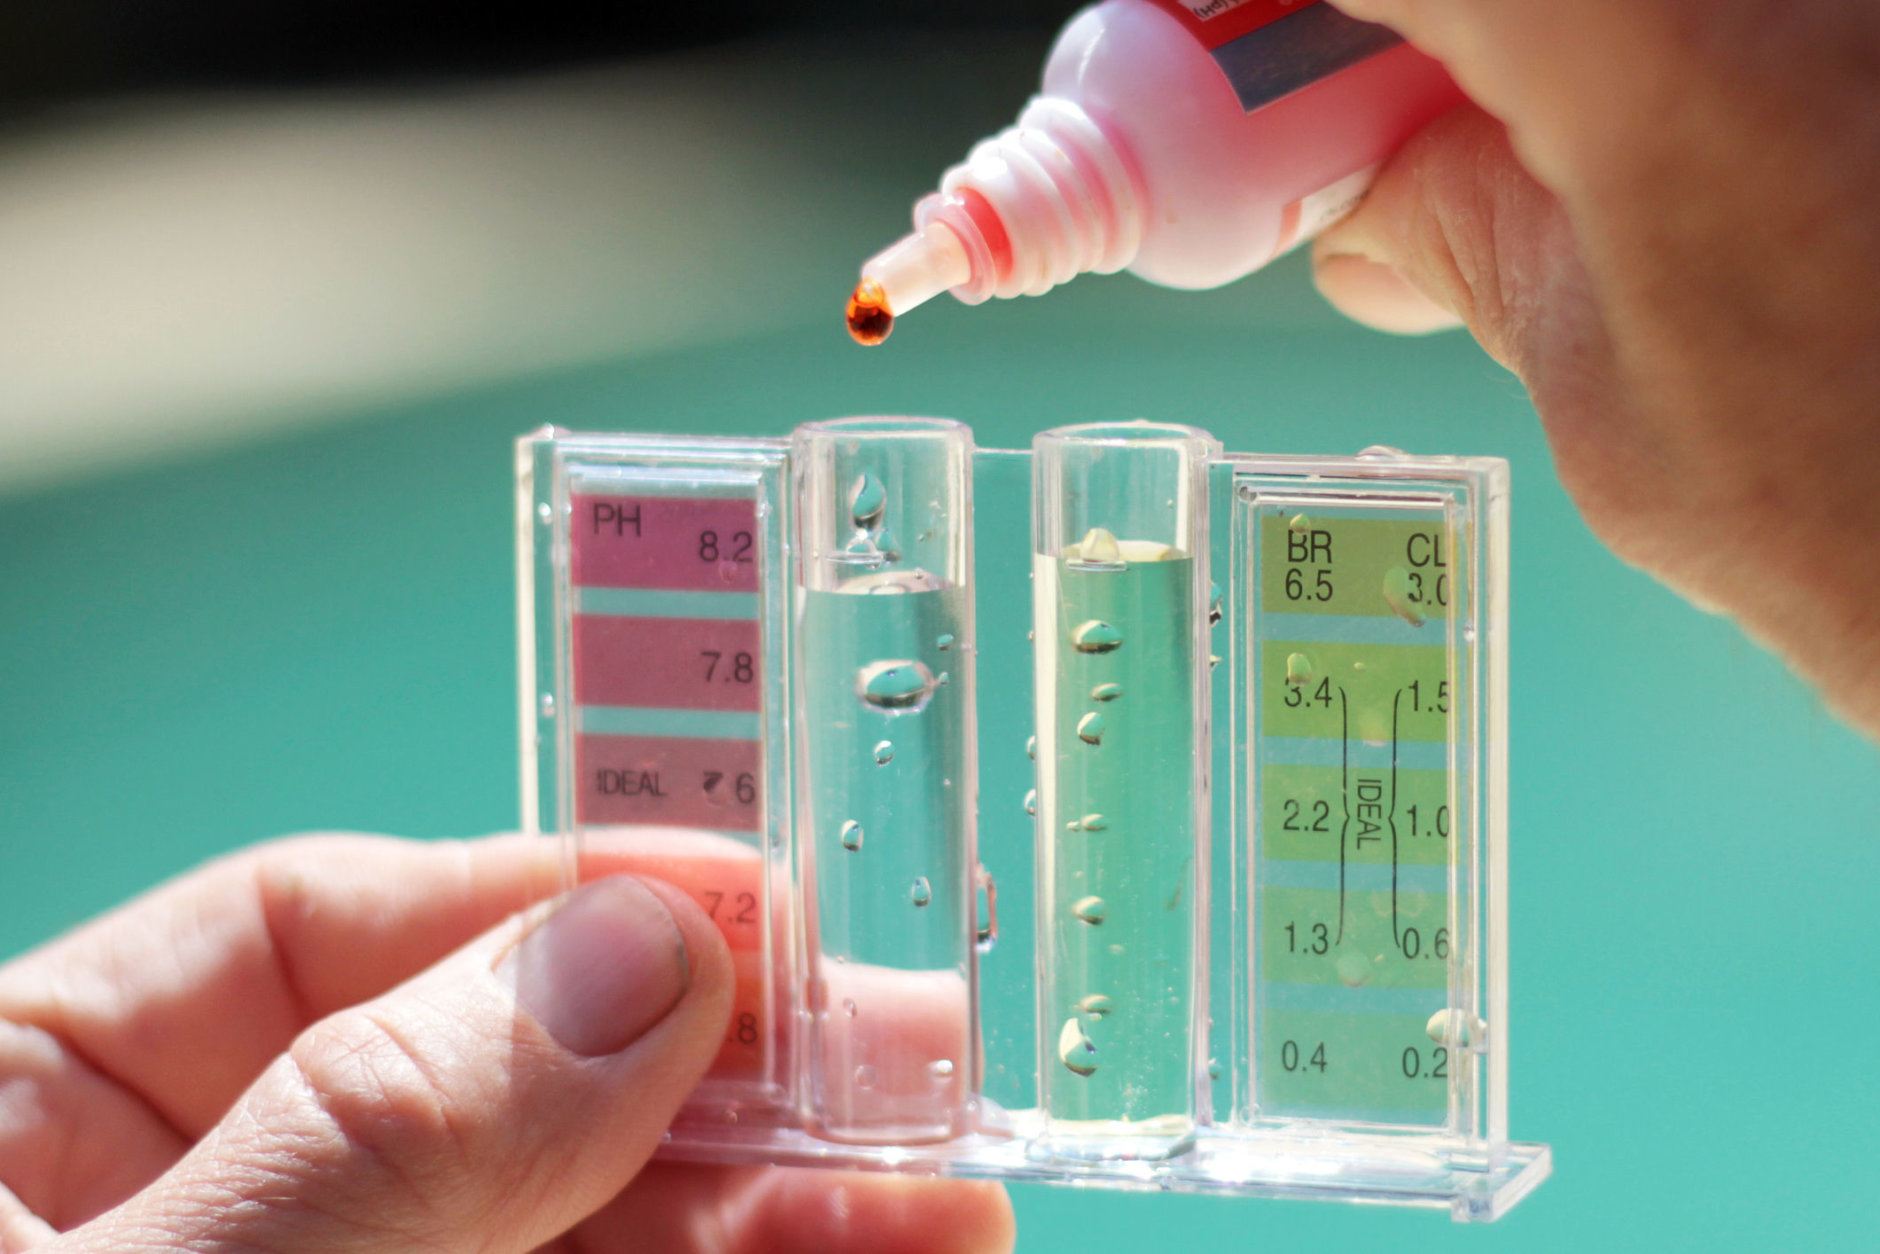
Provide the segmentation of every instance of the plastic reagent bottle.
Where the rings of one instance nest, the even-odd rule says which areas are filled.
[[[894,319],[946,290],[968,303],[1045,292],[1080,273],[1130,271],[1152,282],[1179,288],[1210,288],[1246,276],[1354,208],[1381,162],[1421,126],[1463,98],[1440,65],[1380,26],[1357,21],[1316,0],[1103,0],[1075,16],[1060,35],[1043,72],[1042,88],[1012,127],[979,143],[914,209],[914,232],[865,262],[846,314],[851,332],[863,344],[885,340]]]

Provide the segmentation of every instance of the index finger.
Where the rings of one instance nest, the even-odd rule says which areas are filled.
[[[553,895],[560,885],[562,846],[538,837],[508,836],[460,842],[415,842],[383,837],[336,835],[275,841],[208,864],[0,968],[0,1018],[47,1033],[77,1059],[131,1092],[186,1140],[200,1136],[303,1028],[333,1012],[382,994],[507,917]],[[696,832],[644,834],[636,839],[590,838],[581,853],[580,878],[635,872],[671,881],[712,909],[703,888],[712,881],[757,884],[759,855],[739,842]],[[677,844],[689,857],[660,852]]]

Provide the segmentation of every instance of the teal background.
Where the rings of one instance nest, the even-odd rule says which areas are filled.
[[[0,954],[11,954],[220,851],[279,832],[351,827],[437,837],[510,827],[517,818],[511,439],[532,426],[775,434],[804,419],[856,412],[933,412],[971,421],[982,445],[1019,444],[1047,424],[1140,416],[1195,422],[1242,451],[1348,452],[1378,441],[1417,451],[1498,454],[1513,462],[1513,1131],[1555,1146],[1556,1177],[1498,1226],[1457,1230],[1430,1213],[1017,1187],[1021,1250],[1188,1249],[1834,1248],[1869,1244],[1872,1220],[1850,1187],[1880,1156],[1874,892],[1880,889],[1880,777],[1874,752],[1729,623],[1698,613],[1600,548],[1563,495],[1520,387],[1461,336],[1402,342],[1339,325],[1318,308],[1296,258],[1248,283],[1201,295],[1160,291],[1125,278],[1083,281],[1043,301],[922,310],[880,351],[856,350],[833,324],[847,268],[769,333],[587,366],[345,415],[325,426],[0,497]]]

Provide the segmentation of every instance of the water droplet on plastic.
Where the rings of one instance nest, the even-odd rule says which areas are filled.
[[[913,712],[923,708],[931,696],[935,686],[934,678],[925,665],[917,661],[897,659],[877,661],[862,668],[857,677],[857,690],[867,704],[888,712]]]
[[[1310,531],[1312,524],[1307,515],[1302,513],[1292,516],[1288,523],[1288,530],[1296,534]]]
[[[1097,712],[1091,712],[1084,715],[1077,724],[1076,732],[1080,740],[1093,746],[1100,744],[1105,725],[1103,715]]]
[[[1027,758],[1035,761],[1036,757],[1037,737],[1033,735],[1027,738],[1026,747]]]
[[[1108,702],[1120,698],[1123,694],[1123,687],[1118,683],[1110,682],[1097,685],[1091,691],[1090,696],[1092,700],[1099,702]]]
[[[1368,983],[1373,973],[1374,963],[1359,952],[1346,952],[1337,959],[1336,968],[1339,979],[1348,987],[1360,987]]]
[[[1035,788],[1027,791],[1024,798],[1024,808],[1027,815],[1035,816],[1037,812],[1037,792]]]
[[[1097,1071],[1096,1049],[1086,1033],[1079,1018],[1073,1017],[1066,1021],[1060,1031],[1057,1046],[1057,1052],[1060,1062],[1074,1074],[1086,1078]]]
[[[1102,925],[1107,913],[1107,906],[1101,897],[1092,895],[1078,899],[1071,907],[1073,915],[1081,921],[1092,926]]]
[[[1112,956],[1121,957],[1125,952],[1125,946],[1121,942],[1113,943],[1108,946],[1108,953]]]
[[[1088,654],[1100,654],[1112,651],[1123,645],[1123,637],[1120,631],[1109,623],[1093,619],[1084,622],[1074,629],[1071,636],[1072,645],[1077,651]]]
[[[1210,592],[1208,619],[1210,625],[1218,624],[1223,619],[1223,596],[1218,584],[1210,582],[1209,588]]]
[[[864,531],[856,531],[841,549],[841,561],[845,564],[862,567],[877,567],[883,565],[887,559],[870,534]]]
[[[940,651],[949,651],[955,643],[956,637],[952,632],[941,632],[936,639],[936,648]]]
[[[1309,657],[1302,653],[1294,652],[1287,655],[1286,664],[1285,681],[1289,686],[1298,687],[1308,684],[1313,677],[1313,666]]]
[[[1375,444],[1366,447],[1357,454],[1359,458],[1375,460],[1404,457],[1408,455],[1402,449],[1392,446],[1381,444]]]
[[[944,1081],[949,1079],[954,1075],[955,1065],[951,1059],[942,1058],[929,1063],[928,1072],[937,1081]]]
[[[1079,543],[1066,550],[1067,561],[1072,566],[1086,569],[1119,570],[1124,568],[1121,549],[1115,536],[1104,528],[1091,528]]]
[[[873,758],[877,765],[886,765],[891,761],[894,755],[894,747],[891,741],[885,739],[878,742],[873,748]]]
[[[540,695],[539,706],[540,717],[544,719],[553,719],[556,715],[556,703],[553,693],[545,692]]]
[[[1485,1037],[1487,1025],[1481,1019],[1468,1016],[1461,1011],[1445,1008],[1434,1013],[1426,1023],[1426,1035],[1435,1043],[1466,1049],[1479,1048]]]
[[[851,819],[844,822],[839,829],[839,839],[843,848],[852,852],[857,851],[862,847],[865,834],[862,825],[856,820]]]
[[[1400,618],[1413,627],[1422,626],[1426,618],[1415,600],[1409,571],[1405,567],[1395,566],[1386,571],[1382,584],[1382,594],[1386,604]]]
[[[1106,1017],[1112,1009],[1112,1001],[1108,996],[1098,993],[1093,993],[1085,996],[1078,1001],[1077,1008],[1080,1013],[1093,1020]]]
[[[917,876],[910,887],[910,900],[915,907],[919,908],[927,906],[932,901],[932,889],[926,876]]]
[[[886,496],[885,489],[880,481],[871,474],[863,472],[852,482],[849,492],[849,506],[852,519],[857,528],[872,528],[879,522],[885,510]]]

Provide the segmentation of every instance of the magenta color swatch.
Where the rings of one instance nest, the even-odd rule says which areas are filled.
[[[657,824],[728,831],[760,831],[763,821],[761,746],[757,741],[582,734],[576,737],[576,821],[581,824]]]
[[[746,619],[696,619],[577,614],[573,619],[573,674],[576,704],[701,710],[758,711],[762,706],[763,680],[760,623]]]
[[[574,495],[570,525],[572,580],[575,586],[680,590],[753,592],[757,590],[760,540],[755,500],[745,499]]]

